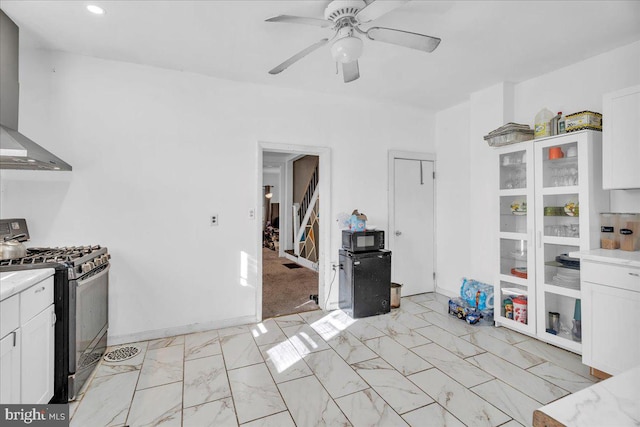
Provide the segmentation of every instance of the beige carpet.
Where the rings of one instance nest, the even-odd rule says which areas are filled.
[[[287,268],[283,265],[293,262],[286,258],[279,258],[277,252],[263,247],[263,319],[306,311],[319,309],[318,305],[313,301],[309,299],[310,294],[318,294],[318,273],[304,267],[292,269]]]

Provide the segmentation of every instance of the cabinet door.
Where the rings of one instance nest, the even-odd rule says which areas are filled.
[[[21,349],[22,353],[21,368],[21,395],[22,403],[31,404],[47,404],[53,395],[54,384],[54,327],[55,322],[54,305],[50,306],[41,312],[21,327],[22,331]]]
[[[499,174],[498,190],[499,200],[499,226],[498,230],[499,242],[499,249],[496,281],[495,314],[496,323],[526,333],[535,334],[536,314],[534,308],[536,303],[535,286],[535,269],[534,222],[535,203],[534,198],[534,153],[532,145],[515,144],[497,150]],[[528,315],[514,320],[512,300],[517,297],[522,301],[527,300]]]
[[[15,331],[10,333],[0,341],[0,404],[20,404],[20,329],[16,329]]]
[[[581,352],[580,333],[572,334],[574,318],[581,297],[579,266],[567,259],[569,253],[590,248],[591,234],[590,211],[594,210],[590,205],[597,203],[589,195],[589,189],[592,184],[591,176],[595,174],[592,164],[595,154],[595,136],[585,132],[577,132],[536,141],[536,234],[536,286],[537,336],[544,341],[577,353]],[[558,324],[549,320],[558,317]],[[555,153],[559,149],[560,157]]]
[[[583,363],[610,374],[615,375],[633,367],[637,365],[640,352],[640,318],[637,314],[637,309],[640,304],[640,293],[583,281],[583,308],[582,313]]]
[[[605,95],[603,99],[603,188],[608,189],[621,189],[640,188],[640,171],[637,166],[640,162],[640,85]]]

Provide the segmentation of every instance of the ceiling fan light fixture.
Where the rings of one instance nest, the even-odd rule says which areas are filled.
[[[352,36],[348,36],[339,39],[332,44],[331,49],[331,53],[335,61],[341,63],[349,63],[359,59],[363,51],[363,43],[360,38]]]

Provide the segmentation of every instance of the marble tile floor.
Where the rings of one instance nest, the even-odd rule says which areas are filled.
[[[385,315],[353,320],[340,310],[330,312],[314,311],[270,319],[260,323],[136,343],[141,349],[140,354],[129,360],[114,363],[100,362],[78,399],[70,405],[71,427],[129,426],[241,427],[382,426],[530,426],[534,409],[595,383],[579,356],[510,330],[485,324],[470,325],[446,313],[448,297],[431,293],[402,298],[401,308]]]

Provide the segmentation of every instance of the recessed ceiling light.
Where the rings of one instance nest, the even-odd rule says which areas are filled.
[[[101,15],[105,14],[105,10],[102,8],[96,5],[87,5],[87,10],[90,12],[94,14]]]

